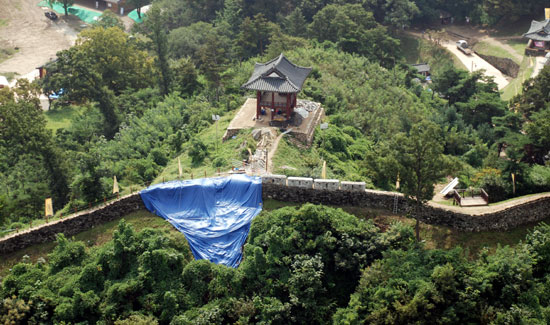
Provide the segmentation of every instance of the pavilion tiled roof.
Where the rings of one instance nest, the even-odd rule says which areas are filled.
[[[550,19],[547,19],[543,21],[537,21],[533,20],[530,27],[529,31],[522,35],[525,37],[536,41],[550,41]]]
[[[280,56],[266,63],[256,63],[252,75],[248,81],[242,85],[242,88],[252,90],[285,93],[296,93],[301,90],[304,82],[312,69],[310,68],[297,66],[291,62],[281,53]]]

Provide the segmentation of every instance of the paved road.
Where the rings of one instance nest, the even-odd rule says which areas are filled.
[[[499,89],[503,89],[509,82],[504,74],[474,53],[469,56],[466,55],[457,48],[455,43],[449,41],[442,44],[443,48],[444,47],[456,56],[466,67],[470,72],[480,70],[485,70],[484,74],[493,77],[495,82],[498,86]]]

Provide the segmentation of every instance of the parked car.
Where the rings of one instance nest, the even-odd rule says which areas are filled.
[[[468,43],[464,40],[460,40],[456,42],[456,44],[457,48],[465,54],[467,55],[471,55],[472,53],[471,49],[469,48]]]
[[[56,13],[52,11],[47,11],[46,13],[45,11],[45,16],[51,20],[55,20],[54,21],[58,19],[58,17]]]

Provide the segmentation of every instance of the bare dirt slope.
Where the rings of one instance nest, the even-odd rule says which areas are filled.
[[[76,39],[77,34],[73,27],[81,23],[76,17],[70,17],[67,19],[60,17],[55,23],[44,16],[45,10],[37,6],[38,0],[0,0],[0,20],[7,23],[0,24],[0,43],[19,48],[19,50],[14,56],[7,60],[0,63],[0,73],[5,72],[15,72],[22,76],[28,75],[33,72],[35,68],[47,62],[54,57],[58,51],[68,48],[73,44]]]

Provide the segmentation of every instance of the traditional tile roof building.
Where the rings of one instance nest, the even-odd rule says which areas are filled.
[[[252,74],[248,81],[241,87],[245,89],[257,91],[257,112],[256,117],[259,118],[262,113],[262,108],[271,110],[271,119],[289,119],[296,104],[297,93],[301,90],[305,81],[312,69],[298,66],[290,62],[281,52],[280,56],[266,63],[256,63]]]
[[[547,19],[543,21],[538,21],[532,20],[530,29],[522,36],[529,39],[526,51],[526,54],[544,54],[550,47],[550,19]]]
[[[412,64],[411,66],[418,71],[418,73],[426,77],[430,75],[430,67],[428,63],[420,63],[418,64]]]

